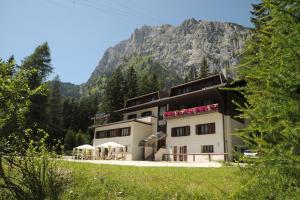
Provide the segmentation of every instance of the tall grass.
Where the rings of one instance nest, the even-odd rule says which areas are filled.
[[[71,163],[64,163],[67,167],[73,171],[74,180],[70,187],[63,193],[63,199],[87,199],[91,200],[108,199],[226,199],[230,198],[232,193],[238,189],[240,181],[239,172],[238,168],[220,168],[216,169],[206,168],[182,168],[160,167],[140,167],[124,166],[102,165],[82,163]]]

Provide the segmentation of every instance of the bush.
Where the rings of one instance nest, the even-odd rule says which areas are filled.
[[[38,142],[30,140],[27,148],[23,150],[20,146],[16,146],[12,143],[12,139],[19,139],[16,137],[10,137],[10,140],[5,142],[1,142],[0,167],[0,187],[3,188],[1,195],[3,194],[6,199],[31,200],[36,200],[38,199],[42,200],[46,199],[55,200],[60,199],[60,197],[70,181],[70,171],[63,168],[58,165],[57,154],[53,151],[49,152],[45,145],[45,137]]]

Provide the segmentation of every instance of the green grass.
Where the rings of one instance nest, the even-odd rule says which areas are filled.
[[[240,185],[240,178],[239,169],[230,167],[216,168],[184,168],[162,167],[143,167],[123,166],[105,165],[82,163],[76,163],[69,162],[62,164],[73,172],[73,180],[69,188],[64,194],[64,199],[83,199],[87,200],[112,199],[228,199],[232,193],[238,189]]]

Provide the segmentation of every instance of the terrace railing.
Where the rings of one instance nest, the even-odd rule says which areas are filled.
[[[188,161],[188,157],[191,156],[192,156],[193,160],[193,162],[196,162],[196,156],[207,156],[207,157],[210,163],[212,161],[212,157],[215,156],[224,156],[224,161],[228,161],[229,160],[228,157],[229,154],[227,153],[199,153],[185,154],[179,153],[177,154],[163,154],[162,160],[163,159],[165,161]]]

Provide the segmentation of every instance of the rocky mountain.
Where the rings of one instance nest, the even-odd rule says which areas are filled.
[[[200,63],[204,57],[208,60],[210,71],[218,72],[225,68],[233,69],[238,64],[239,60],[238,54],[242,51],[246,40],[249,36],[249,29],[237,24],[225,22],[215,22],[192,19],[188,19],[178,26],[165,25],[153,27],[149,26],[144,26],[135,30],[129,39],[122,41],[116,45],[107,49],[85,86],[86,88],[96,82],[99,77],[108,75],[127,58],[138,55],[151,57],[155,61],[159,62],[165,66],[168,71],[175,73],[181,78],[187,73],[189,66],[195,66],[198,71],[201,67]]]

